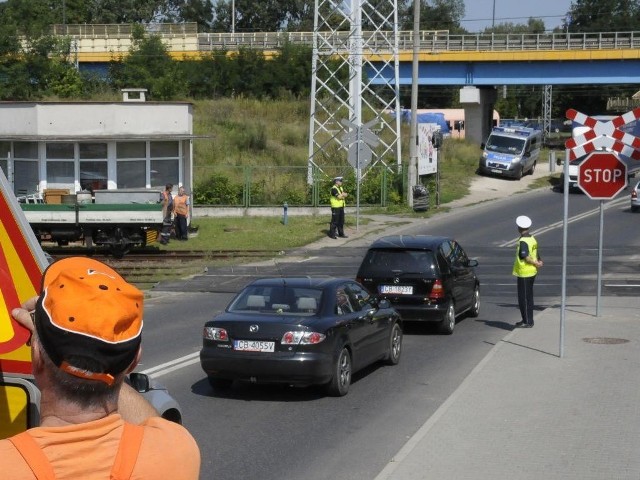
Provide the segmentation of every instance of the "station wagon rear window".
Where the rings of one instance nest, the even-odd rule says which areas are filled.
[[[437,268],[433,252],[429,250],[421,250],[377,249],[373,249],[368,251],[361,267],[361,273],[365,276],[373,276],[388,275],[392,273],[417,274],[421,274],[424,276],[436,276],[437,272]]]

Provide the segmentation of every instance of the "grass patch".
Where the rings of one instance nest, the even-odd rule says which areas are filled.
[[[270,251],[278,251],[303,246],[326,236],[330,218],[328,214],[314,216],[289,216],[286,225],[282,222],[282,217],[207,217],[194,219],[192,226],[197,229],[197,234],[191,236],[187,243],[173,240],[166,246],[160,246],[160,249],[181,250],[216,251],[253,251],[257,250]],[[355,225],[355,218],[347,220],[346,227]]]

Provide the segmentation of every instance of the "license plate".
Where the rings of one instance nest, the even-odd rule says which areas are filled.
[[[275,342],[259,341],[234,340],[234,350],[242,351],[259,352],[274,352]]]
[[[491,169],[491,172],[494,173],[502,173],[502,170],[498,169]]]
[[[392,294],[409,295],[413,294],[413,286],[387,285],[382,285],[380,288],[380,293],[387,294]]]

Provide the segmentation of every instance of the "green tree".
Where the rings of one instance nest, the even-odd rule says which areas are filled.
[[[462,32],[461,21],[465,13],[465,9],[464,0],[420,0],[421,5],[420,10],[420,28],[423,30],[448,30],[453,33]],[[414,16],[413,14],[414,8],[413,0],[398,0],[398,13],[400,30],[413,30]]]
[[[114,87],[118,89],[127,88],[146,88],[151,98],[158,100],[166,100],[185,94],[186,86],[184,81],[179,74],[179,69],[171,58],[166,47],[158,35],[145,35],[143,27],[135,24],[133,34],[133,45],[129,54],[123,59],[110,64],[110,76]]]
[[[211,0],[166,0],[162,9],[161,16],[165,21],[173,23],[179,23],[190,22],[197,23],[199,32],[206,32],[211,30],[213,20],[214,8]]]
[[[595,32],[632,31],[640,28],[640,2],[637,0],[575,0],[572,4],[566,20],[570,32]]]
[[[235,0],[235,32],[244,32],[264,31],[265,32],[310,30],[313,24],[314,0]],[[232,0],[221,0],[214,6],[214,21],[212,25],[213,32],[230,32],[232,24]]]

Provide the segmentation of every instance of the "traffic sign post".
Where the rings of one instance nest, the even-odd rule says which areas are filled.
[[[627,168],[625,163],[619,159],[615,152],[596,151],[589,154],[585,160],[580,164],[578,171],[578,185],[583,191],[587,195],[592,199],[601,200],[607,200],[614,197],[627,186]]]

